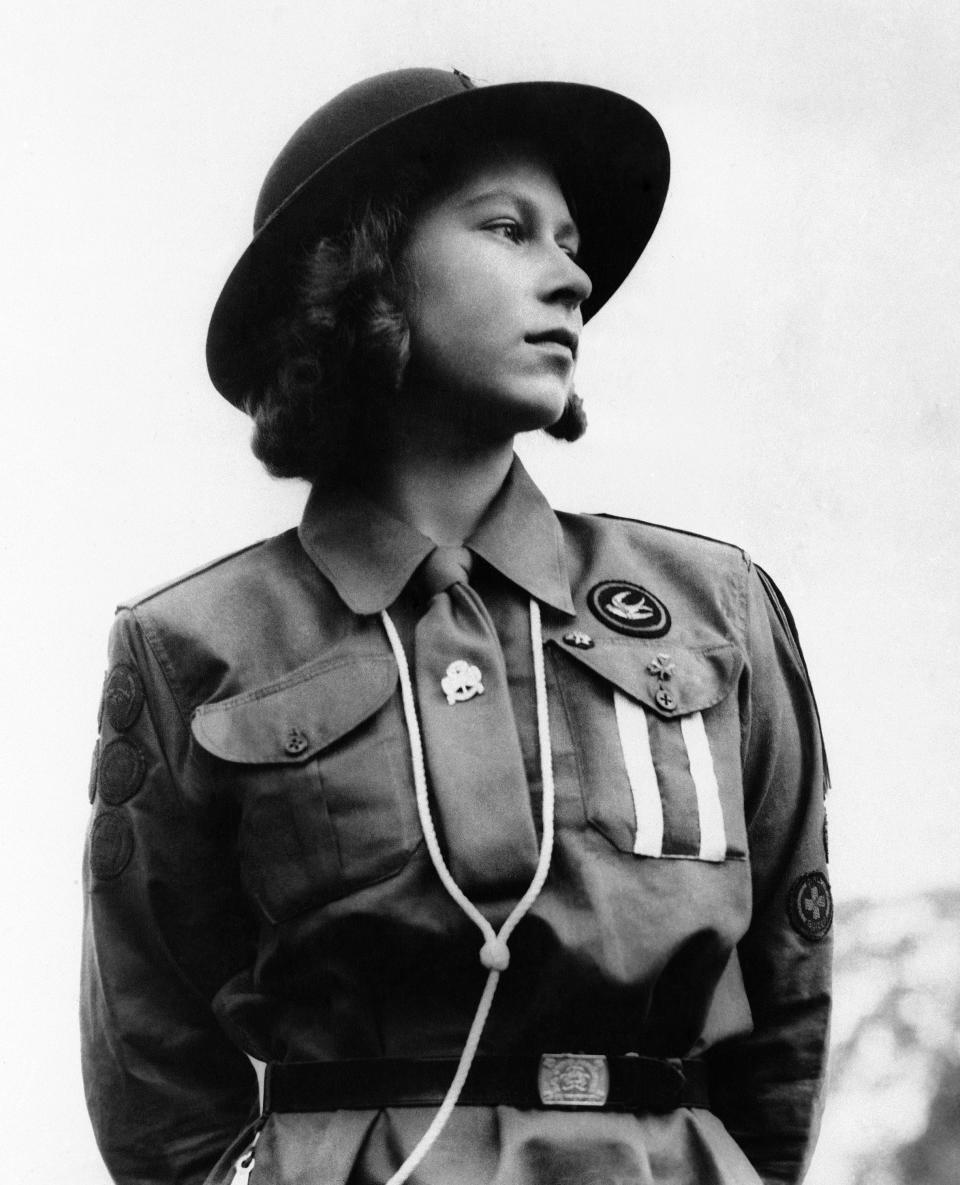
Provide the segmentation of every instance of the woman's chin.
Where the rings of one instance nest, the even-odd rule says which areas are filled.
[[[569,394],[569,390],[556,388],[551,390],[541,390],[527,393],[521,398],[504,399],[489,409],[489,414],[486,418],[491,426],[497,429],[504,435],[514,435],[548,428],[559,420],[564,412]]]
[[[442,398],[433,395],[425,399],[414,395],[407,404],[406,415],[414,414],[423,427],[423,418],[432,422],[436,430],[442,431],[442,425],[445,421],[455,434],[462,431],[470,438],[487,442],[500,442],[520,434],[548,428],[562,418],[570,393],[567,383],[539,383],[508,390],[462,391],[456,394],[448,389]]]

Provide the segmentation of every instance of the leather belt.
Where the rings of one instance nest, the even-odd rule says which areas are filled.
[[[496,1056],[476,1057],[457,1105],[486,1106],[506,1105],[522,1109],[602,1109],[627,1112],[663,1112],[682,1107],[709,1107],[706,1068],[702,1061],[683,1059],[658,1059],[635,1055],[610,1057],[593,1054],[546,1054],[538,1056]],[[442,1102],[459,1062],[453,1058],[398,1059],[385,1058],[275,1064],[266,1067],[264,1106],[265,1112],[306,1112],[339,1110],[377,1110],[387,1107],[436,1107]]]

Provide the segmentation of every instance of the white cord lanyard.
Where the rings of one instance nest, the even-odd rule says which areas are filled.
[[[411,747],[416,798],[421,825],[432,861],[444,888],[482,933],[484,939],[479,958],[489,973],[452,1082],[434,1119],[410,1155],[385,1185],[402,1185],[425,1157],[453,1112],[478,1049],[501,973],[509,964],[508,939],[517,925],[537,899],[549,873],[554,837],[554,786],[545,672],[539,605],[530,599],[530,617],[543,793],[543,813],[542,836],[537,868],[528,889],[497,932],[456,883],[443,858],[430,810],[422,742],[411,679],[405,654],[394,624],[385,610],[380,614],[399,668],[403,706]]]
[[[480,961],[488,970],[488,976],[450,1087],[430,1125],[402,1166],[389,1179],[385,1185],[403,1185],[428,1153],[455,1108],[477,1052],[501,974],[509,966],[508,938],[539,896],[549,872],[553,847],[555,797],[540,613],[538,603],[531,598],[529,605],[543,794],[542,836],[537,867],[528,889],[497,932],[456,883],[442,855],[430,809],[423,746],[409,666],[397,630],[385,609],[380,615],[398,665],[404,714],[410,742],[418,814],[431,860],[446,891],[478,928],[485,939],[480,950]],[[257,1135],[236,1163],[232,1185],[245,1185],[252,1170]]]

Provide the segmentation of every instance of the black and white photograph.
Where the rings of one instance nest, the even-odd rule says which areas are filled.
[[[8,146],[3,374],[8,429],[4,600],[6,821],[3,850],[5,1179],[28,1185],[955,1185],[960,1178],[960,545],[960,21],[942,1],[622,2],[415,0],[38,4],[6,15],[0,109]]]

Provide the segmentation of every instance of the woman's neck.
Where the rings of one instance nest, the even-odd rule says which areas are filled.
[[[494,442],[465,441],[419,425],[419,430],[396,435],[375,465],[363,477],[361,487],[364,493],[394,516],[410,524],[440,545],[459,545],[472,534],[505,480],[513,459],[513,438]]]

